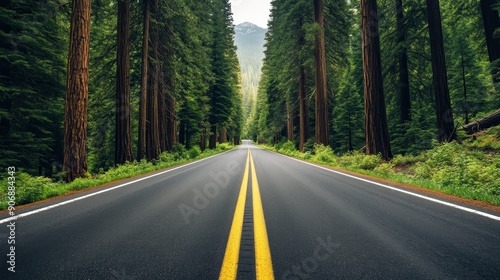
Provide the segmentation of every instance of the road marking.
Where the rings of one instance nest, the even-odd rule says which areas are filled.
[[[224,257],[219,278],[221,280],[231,280],[236,279],[241,240],[244,215],[244,209],[246,200],[249,174],[249,166],[250,150],[248,149],[246,164],[242,182],[231,227]]]
[[[256,268],[256,280],[273,280],[274,276],[269,244],[264,215],[260,193],[258,182],[255,169],[255,165],[250,151],[250,156],[252,175],[252,193],[253,207],[254,229],[255,258]]]
[[[69,200],[55,204],[51,205],[35,210],[15,215],[17,216],[7,218],[0,220],[0,224],[1,224],[16,220],[20,218],[32,215],[38,213],[61,206],[68,204],[94,196],[132,184],[151,178],[174,171],[194,164],[198,163],[223,154],[224,154],[234,150],[232,149],[219,154],[218,154],[205,158],[173,168],[145,177],[138,179],[132,181],[99,191],[86,195]]]
[[[437,199],[408,191],[380,183],[372,181],[352,175],[320,166],[291,157],[274,152],[267,150],[265,150],[273,153],[296,161],[328,171],[334,173],[369,183],[385,188],[417,197],[440,204],[457,209],[489,218],[500,222],[500,217],[484,212],[474,209],[455,204]],[[258,148],[264,150],[266,149]]]

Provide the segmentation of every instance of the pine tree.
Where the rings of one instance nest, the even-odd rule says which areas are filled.
[[[211,85],[209,91],[210,105],[211,106],[209,120],[211,128],[210,133],[209,148],[213,150],[216,146],[218,131],[220,135],[230,118],[230,114],[232,106],[233,95],[236,94],[234,84],[233,74],[236,70],[232,62],[235,57],[234,40],[233,41],[234,30],[230,5],[228,0],[218,0],[213,2],[213,13],[212,20],[213,24],[212,47],[212,72],[215,79]]]
[[[64,109],[66,48],[60,48],[66,45],[65,39],[68,35],[59,19],[62,12],[54,3],[29,0],[1,1],[0,6],[0,16],[2,20],[0,27],[0,168],[4,170],[9,166],[13,166],[33,175],[44,175],[49,177],[53,175],[53,171],[60,172],[62,160]]]

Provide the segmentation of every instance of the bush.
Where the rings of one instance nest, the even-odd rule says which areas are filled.
[[[457,143],[446,143],[436,147],[436,148],[427,152],[428,160],[417,163],[414,169],[416,176],[430,180],[442,187],[461,188],[467,189],[472,193],[479,193],[483,192],[495,195],[500,194],[500,170],[498,167],[499,158],[497,154],[489,155],[479,152],[466,150],[463,146]]]
[[[312,137],[308,139],[304,145],[304,151],[302,152],[308,152],[313,153],[315,149],[316,141],[315,142],[315,137]]]
[[[382,162],[381,157],[380,155],[365,155],[359,164],[359,168],[367,170],[372,170],[376,168]]]
[[[280,148],[279,147],[278,152],[290,155],[297,151],[294,143],[290,141],[285,142],[287,143],[282,144]]]
[[[195,146],[191,148],[188,152],[189,158],[193,159],[198,157],[201,154],[201,150],[199,146]]]
[[[379,174],[386,178],[395,173],[393,168],[395,167],[390,163],[382,163],[374,168],[373,170]]]
[[[329,146],[325,146],[321,144],[316,144],[314,150],[314,155],[313,159],[319,162],[328,163],[332,163],[336,162],[334,153],[331,147]]]
[[[172,154],[175,161],[183,159],[186,159],[188,156],[187,151],[184,145],[177,143],[172,147],[171,155]]]
[[[15,182],[16,192],[15,196],[16,200],[16,205],[19,205],[29,203],[40,200],[44,198],[44,191],[46,187],[50,187],[54,184],[51,179],[42,177],[33,177],[23,172],[17,172],[15,175],[16,180]],[[8,187],[2,187],[2,191],[0,193],[2,203],[3,202],[8,202]],[[2,186],[8,186],[8,181],[6,177],[5,179],[1,181]]]

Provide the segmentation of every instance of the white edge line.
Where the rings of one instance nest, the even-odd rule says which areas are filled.
[[[419,194],[404,190],[394,187],[376,182],[338,171],[327,168],[311,163],[304,161],[288,156],[272,151],[266,149],[262,149],[271,152],[290,159],[312,166],[331,172],[362,181],[366,182],[382,187],[403,193],[424,199],[430,201],[451,207],[486,217],[495,220],[500,221],[500,217],[484,212],[470,208],[451,203]]]
[[[125,183],[109,188],[86,195],[65,201],[44,207],[36,210],[30,211],[7,218],[0,220],[0,224],[6,223],[12,221],[14,221],[20,218],[32,215],[38,213],[61,206],[80,200],[84,199],[107,192],[141,181],[157,176],[177,170],[209,159],[226,153],[234,150],[234,148],[227,151],[217,154],[192,162],[188,163],[151,175],[141,178]]]

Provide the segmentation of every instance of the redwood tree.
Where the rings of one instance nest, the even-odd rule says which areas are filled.
[[[157,20],[159,15],[159,0],[151,0],[151,10],[154,21],[152,25],[150,25],[151,57],[148,64],[148,79],[147,102],[147,107],[146,142],[146,156],[148,160],[159,158],[161,152],[160,148],[159,127],[159,78],[160,74],[159,61],[159,34],[158,30],[159,24]]]
[[[326,58],[325,49],[324,28],[323,5],[323,0],[314,0],[314,18],[315,22],[320,28],[315,37],[314,56],[315,54],[315,72],[316,94],[316,111],[315,129],[316,143],[325,145],[329,145],[328,116],[328,96],[327,91],[326,68]]]
[[[492,6],[499,1],[491,0],[481,0],[481,8],[486,38],[486,43],[487,45],[490,62],[494,62],[496,60],[500,58],[500,38],[495,36],[494,35],[495,30],[500,27],[500,20],[498,11],[492,8]],[[494,81],[497,87],[500,82],[500,66],[496,65],[498,66],[493,66],[492,73]]]
[[[68,56],[67,79],[67,86],[65,112],[64,149],[63,172],[66,172],[66,181],[70,182],[76,178],[85,176],[88,170],[87,163],[87,118],[88,96],[89,66],[90,32],[90,22],[91,0],[73,0],[72,5],[72,13],[70,27],[70,40]]]
[[[443,35],[441,23],[441,18],[439,4],[439,0],[426,0],[427,4],[427,12],[430,40],[433,75],[433,83],[435,96],[438,133],[438,138],[439,142],[444,142],[454,140],[456,138],[448,86],[447,73],[443,40]]]
[[[306,75],[304,66],[301,66],[299,70],[299,115],[300,113],[299,120],[299,150],[302,151],[304,150],[304,146],[306,142],[310,137],[309,116],[308,98],[307,100],[308,93],[308,89]]]
[[[142,53],[141,80],[140,93],[139,124],[138,147],[138,155],[137,157],[139,161],[145,157],[146,143],[146,135],[147,113],[148,70],[148,66],[149,40],[150,16],[150,0],[144,0],[143,32]]]
[[[127,161],[131,162],[133,160],[132,151],[131,129],[130,110],[130,0],[118,0],[117,42],[117,66],[116,89],[116,117],[115,140],[115,164],[122,164]]]
[[[399,48],[398,56],[399,70],[399,87],[400,95],[399,93],[400,117],[400,122],[403,123],[411,120],[411,107],[410,92],[409,83],[408,64],[408,60],[406,44],[406,38],[404,22],[403,0],[396,0],[397,24],[397,32]]]
[[[382,69],[381,65],[379,32],[377,14],[377,5],[376,0],[361,0],[361,7],[362,47],[362,52],[364,79],[364,89],[365,105],[366,153],[373,155],[381,154],[383,159],[388,161],[392,156],[389,138],[385,103],[383,85]]]

